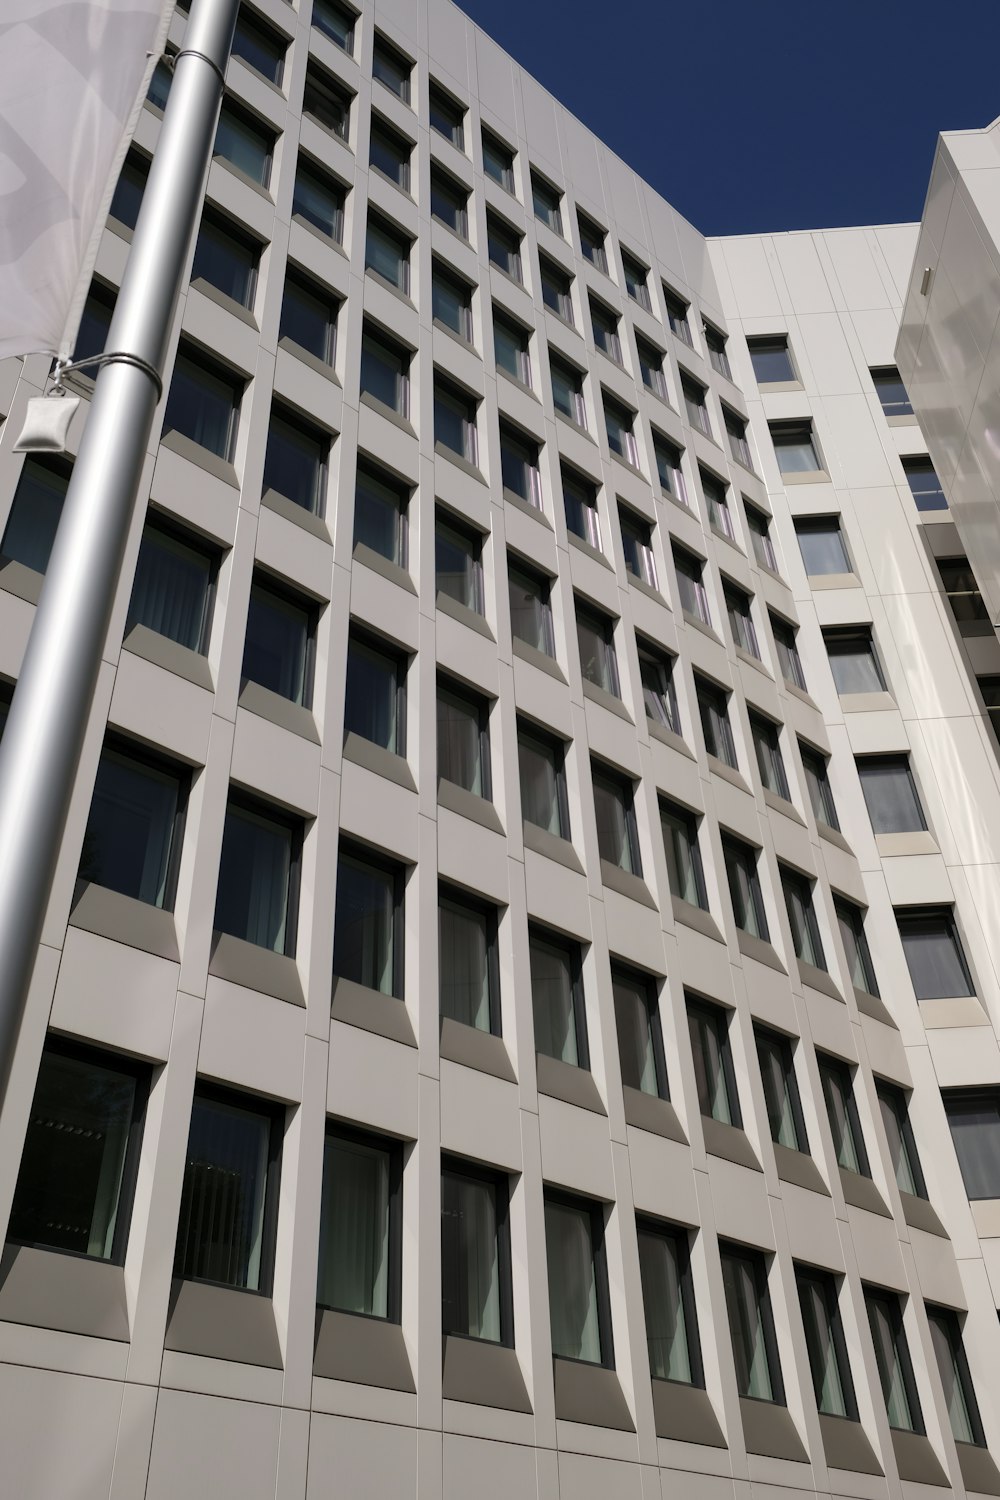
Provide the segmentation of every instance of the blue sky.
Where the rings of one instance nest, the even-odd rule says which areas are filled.
[[[994,0],[631,0],[459,0],[463,10],[707,235],[903,221],[920,217],[938,131],[985,126],[1000,113],[1000,2]]]

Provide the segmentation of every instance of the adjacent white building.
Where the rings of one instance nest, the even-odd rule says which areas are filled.
[[[873,1500],[1000,1493],[1000,1048],[1000,751],[989,710],[1000,705],[995,435],[996,129],[944,138],[924,224],[706,240],[451,5],[260,0],[244,5],[199,236],[154,436],[0,1136],[0,1435],[5,1493],[23,1500],[323,1499],[788,1500],[795,1493]],[[47,375],[36,359],[0,365],[0,679],[15,684],[86,404],[64,460],[13,453],[26,404]],[[101,348],[170,81],[158,72],[103,240],[80,349]]]

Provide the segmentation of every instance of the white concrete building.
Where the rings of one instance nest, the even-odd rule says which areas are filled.
[[[706,241],[449,3],[257,0],[244,6],[192,275],[177,316],[170,390],[160,410],[0,1136],[0,1440],[4,1494],[22,1500],[396,1500],[786,1500],[798,1493],[871,1500],[1000,1493],[1000,1047],[1000,750],[990,719],[1000,648],[964,553],[990,547],[943,406],[962,410],[955,362],[923,358],[922,325],[935,349],[1000,311],[996,274],[966,287],[962,248],[917,299],[943,214],[912,225]],[[0,679],[15,684],[71,463],[13,453],[22,415],[47,374],[36,359],[0,364]],[[158,130],[167,74],[156,78],[104,237],[80,347],[100,348]],[[946,143],[955,204],[994,190],[993,130]],[[977,453],[997,493],[987,412]]]

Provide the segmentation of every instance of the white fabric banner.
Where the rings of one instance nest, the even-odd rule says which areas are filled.
[[[0,0],[0,358],[33,353],[71,354],[104,220],[150,74],[164,43],[174,0]]]

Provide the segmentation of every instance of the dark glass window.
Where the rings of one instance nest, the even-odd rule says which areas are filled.
[[[501,476],[504,490],[526,503],[538,509],[542,508],[541,478],[539,462],[540,448],[535,440],[501,422],[500,437]]]
[[[604,1246],[604,1215],[601,1206],[586,1199],[545,1192],[545,1227],[552,1351],[554,1356],[612,1368],[614,1363],[607,1270]]]
[[[706,500],[711,527],[732,541],[735,536],[733,520],[728,500],[728,486],[719,478],[699,465],[699,474],[702,490]]]
[[[483,537],[479,532],[475,532],[450,519],[447,513],[438,511],[435,525],[435,551],[436,587],[438,594],[445,594],[481,616],[484,612],[482,562],[481,558]]]
[[[500,1034],[500,983],[497,947],[497,915],[495,909],[444,888],[439,892],[438,913],[439,948],[439,999],[441,1016],[488,1033]]]
[[[227,807],[214,920],[215,930],[283,955],[295,956],[301,828],[256,805],[239,801],[231,796]]]
[[[663,291],[667,312],[668,324],[673,334],[689,346],[693,343],[690,327],[688,321],[688,303],[671,291],[664,284]]]
[[[324,365],[332,367],[335,358],[337,317],[339,305],[336,300],[314,281],[290,272],[285,283],[279,328],[279,338],[286,338],[312,355]]]
[[[502,314],[494,303],[493,312],[494,352],[497,368],[527,386],[531,386],[530,335],[525,328]]]
[[[512,195],[515,191],[514,170],[514,152],[484,127],[482,133],[483,167],[485,175],[491,178]]]
[[[582,678],[615,698],[621,697],[614,645],[614,622],[610,617],[577,602],[576,609],[576,621]]]
[[[828,774],[828,757],[806,745],[800,739],[799,750],[811,808],[818,823],[837,831],[840,827]]]
[[[406,515],[409,492],[384,473],[359,464],[356,479],[354,519],[354,546],[362,545],[405,569],[407,559],[407,534]]]
[[[793,522],[806,574],[811,577],[846,574],[854,571],[838,516],[822,516],[818,517],[797,517]]]
[[[634,795],[631,781],[592,765],[592,777],[599,853],[602,860],[638,877],[642,875],[642,870],[634,805]]]
[[[637,1221],[639,1260],[650,1372],[652,1378],[703,1387],[703,1383],[694,1296],[691,1281],[687,1233],[654,1221],[641,1219]]]
[[[688,420],[692,425],[708,437],[712,436],[711,422],[706,401],[707,389],[692,378],[681,373],[681,389]]]
[[[583,389],[583,374],[573,366],[554,355],[550,352],[549,358],[553,400],[556,411],[579,427],[585,430],[587,425],[585,400]]]
[[[778,569],[776,554],[770,532],[770,517],[744,500],[744,508],[751,537],[752,548],[758,565],[777,573]]]
[[[251,590],[242,667],[242,680],[254,682],[292,702],[308,708],[311,704],[315,610],[298,599],[257,580]]]
[[[833,628],[824,629],[823,634],[836,690],[840,696],[862,693],[878,693],[886,691],[886,684],[875,649],[870,625],[861,627]]]
[[[99,764],[81,856],[79,878],[160,908],[172,910],[182,836],[187,777],[163,760],[143,756],[124,744],[106,744]]]
[[[635,469],[639,469],[639,453],[634,429],[636,414],[602,390],[602,395],[606,432],[609,448],[612,454],[618,457]]]
[[[742,1124],[729,1041],[729,1013],[718,1005],[706,1003],[686,995],[688,1023],[700,1113],[706,1117],[738,1128]]]
[[[468,192],[463,186],[449,176],[432,168],[430,186],[430,203],[431,215],[463,239],[468,239]]]
[[[543,304],[570,324],[574,323],[572,301],[572,275],[554,262],[541,255],[539,261],[541,289]]]
[[[705,910],[709,909],[698,836],[698,817],[679,805],[661,800],[659,810],[671,894],[679,899]]]
[[[652,542],[652,524],[643,517],[619,503],[619,520],[626,570],[631,576],[640,580],[656,591],[658,584]]]
[[[434,434],[435,444],[452,453],[474,466],[478,463],[478,443],[476,423],[477,400],[438,375],[434,376]]]
[[[893,1429],[923,1434],[924,1428],[908,1345],[903,1324],[901,1300],[897,1294],[865,1285],[864,1292],[878,1370],[883,1390],[889,1426]]]
[[[374,41],[372,71],[373,79],[381,83],[405,103],[410,103],[410,79],[412,68],[411,62],[384,38],[377,33]]]
[[[522,280],[521,255],[521,245],[522,237],[510,226],[493,215],[487,214],[488,257],[492,265],[496,266],[519,284]]]
[[[439,679],[437,694],[437,759],[438,777],[487,800],[492,797],[489,728],[489,710],[486,702]]]
[[[811,1267],[795,1266],[795,1277],[817,1409],[823,1415],[857,1421],[857,1409],[850,1369],[850,1362],[840,1318],[836,1281],[832,1275]]]
[[[704,328],[705,341],[709,352],[709,358],[713,368],[725,378],[731,381],[733,377],[726,346],[728,341],[727,336],[711,324],[705,323]]]
[[[956,1443],[969,1444],[985,1448],[986,1442],[962,1337],[959,1315],[951,1309],[926,1305],[926,1312],[952,1433]]]
[[[943,590],[947,596],[950,609],[961,634],[965,636],[992,636],[994,632],[990,614],[979,588],[975,575],[966,556],[935,559]]]
[[[907,1096],[903,1089],[877,1078],[876,1091],[895,1179],[900,1192],[927,1200],[928,1196],[909,1116]]]
[[[214,155],[222,158],[251,180],[266,189],[269,185],[275,139],[273,131],[249,114],[239,109],[227,100],[222,105],[214,145]]]
[[[301,157],[298,163],[293,193],[292,214],[303,219],[337,244],[343,244],[345,190],[317,167],[306,164]],[[314,25],[316,12],[314,6]]]
[[[581,253],[595,268],[607,274],[608,266],[605,244],[607,235],[595,222],[579,211],[577,216]]]
[[[346,142],[348,137],[352,97],[334,77],[311,61],[307,69],[302,108],[303,115]]]
[[[731,836],[722,835],[722,848],[736,927],[763,941],[769,941],[769,932],[758,872],[759,850]]]
[[[312,13],[312,25],[319,30],[349,55],[353,54],[355,22],[357,18],[356,13],[338,0],[313,0]]]
[[[71,467],[65,460],[28,457],[24,462],[15,491],[12,505],[0,545],[0,559],[17,563],[43,575],[47,568],[71,473]]]
[[[596,348],[618,364],[622,362],[621,345],[618,329],[619,319],[615,313],[591,297],[589,302],[594,343]]]
[[[538,1053],[584,1069],[589,1067],[586,1020],[579,949],[577,945],[557,938],[537,929],[529,928],[529,953],[535,1046]]]
[[[926,823],[907,754],[888,756],[871,756],[857,757],[857,768],[874,834],[918,832],[926,829]]]
[[[261,21],[246,14],[241,6],[232,43],[232,56],[239,58],[275,86],[280,87],[282,82],[285,56],[287,43],[279,34]]]
[[[83,310],[72,356],[73,362],[80,362],[102,353],[105,349],[115,303],[115,292],[96,280],[91,285]]]
[[[269,425],[263,477],[263,491],[274,491],[315,516],[323,513],[330,437],[290,413],[284,414],[282,407],[274,406]]]
[[[404,756],[406,745],[405,683],[406,679],[406,663],[404,658],[373,637],[352,632],[348,642],[344,725],[345,735],[352,733],[397,755]]]
[[[663,401],[669,401],[668,387],[664,366],[664,353],[637,334],[636,345],[641,379],[644,386]]]
[[[704,560],[674,544],[672,550],[678,592],[682,609],[685,613],[707,625],[712,625],[707,593],[704,581]]]
[[[884,413],[888,417],[909,416],[913,415],[913,410],[897,367],[881,367],[869,370]]]
[[[854,1092],[851,1068],[839,1059],[823,1054],[817,1059],[825,1103],[837,1162],[842,1169],[867,1177],[871,1175]]]
[[[431,128],[446,139],[460,151],[464,150],[464,121],[466,113],[466,108],[439,86],[431,82],[429,90],[429,123]]]
[[[360,376],[360,388],[362,395],[368,395],[392,412],[405,419],[409,412],[409,382],[410,352],[384,336],[366,324],[363,331]]]
[[[756,630],[751,611],[752,605],[752,597],[728,581],[723,581],[723,590],[729,624],[735,646],[759,661],[760,653]]]
[[[747,342],[755,377],[758,385],[797,383],[798,377],[791,359],[787,335],[780,334],[772,336],[747,338]]]
[[[655,983],[651,978],[620,966],[612,965],[612,984],[622,1083],[651,1097],[669,1098],[661,1027]]]
[[[367,228],[365,259],[365,269],[373,272],[402,293],[407,294],[409,290],[409,263],[410,241],[403,235],[390,227],[380,219],[370,216]]]
[[[510,1240],[508,1222],[508,1185],[505,1177],[477,1169],[466,1162],[445,1161],[442,1166],[441,1192],[442,1212],[442,1333],[511,1347],[513,1343]]]
[[[767,1265],[763,1254],[733,1245],[720,1243],[723,1280],[735,1367],[737,1390],[740,1397],[784,1405],[784,1396],[768,1287]]]
[[[652,312],[648,283],[648,270],[624,249],[622,255],[622,263],[625,287],[628,296],[647,312]]]
[[[599,552],[601,541],[597,486],[587,479],[563,467],[561,473],[564,507],[568,531]]]
[[[779,798],[789,801],[789,789],[781,750],[779,725],[751,711],[748,716],[758,769],[763,787]]]
[[[243,384],[241,378],[182,343],[175,364],[169,387],[163,426],[164,433],[176,431],[225,461],[230,461],[233,455]]]
[[[949,507],[939,478],[929,457],[905,457],[902,462],[905,475],[918,512],[945,510]]]
[[[974,995],[975,990],[951,907],[897,908],[895,915],[911,981],[917,1001]]]
[[[397,1142],[338,1126],[328,1128],[325,1135],[317,1303],[322,1307],[397,1323],[400,1319],[402,1240],[402,1148]]]
[[[434,261],[432,271],[432,317],[466,343],[471,343],[473,336],[472,307],[472,290],[467,283],[452,275],[439,263]]]
[[[130,150],[123,164],[114,192],[109,212],[110,218],[134,230],[146,183],[149,167],[149,160],[136,150]]]
[[[774,1142],[794,1151],[807,1152],[808,1146],[794,1066],[792,1042],[788,1037],[763,1026],[755,1025],[754,1034],[771,1137]]]
[[[649,720],[674,734],[680,734],[680,719],[673,674],[674,658],[650,644],[638,640],[638,659],[645,711]]]
[[[722,410],[731,454],[734,459],[752,472],[754,468],[752,453],[747,435],[747,420],[723,404]]]
[[[654,432],[653,443],[657,474],[661,491],[686,506],[688,502],[686,484],[681,466],[681,451],[676,446]]]
[[[879,993],[865,931],[863,914],[860,909],[843,900],[836,900],[835,904],[840,934],[843,942],[849,970],[854,988],[876,997]]]
[[[192,282],[202,279],[247,310],[254,304],[261,244],[234,230],[231,220],[207,207],[203,211],[191,273]]]
[[[399,866],[366,853],[356,853],[342,844],[338,863],[334,939],[334,976],[401,1000],[403,996],[403,872]]]
[[[562,193],[532,170],[531,177],[532,205],[535,216],[557,234],[562,235],[561,203]]]
[[[175,533],[150,518],[144,527],[126,625],[126,635],[136,625],[141,625],[195,652],[204,653],[207,648],[213,598],[216,558],[191,537]]]
[[[797,645],[797,627],[770,612],[769,617],[781,674],[785,682],[805,692],[806,688],[804,673]]]
[[[508,562],[508,585],[512,636],[548,656],[554,657],[555,651],[550,596],[550,581],[527,567]]]
[[[518,730],[518,749],[522,819],[564,839],[570,838],[568,802],[564,766],[564,745],[519,723]]]
[[[968,1198],[972,1200],[1000,1198],[1000,1094],[992,1090],[944,1090],[942,1096],[956,1153]]]
[[[783,474],[799,474],[823,471],[823,467],[817,447],[812,419],[792,421],[772,421],[768,423],[779,471]]]
[[[813,881],[807,877],[782,865],[780,869],[782,887],[791,931],[793,950],[796,958],[820,970],[827,969],[813,898]]]
[[[736,750],[728,713],[728,693],[705,679],[695,676],[695,684],[699,713],[707,753],[733,769],[737,768]]]

